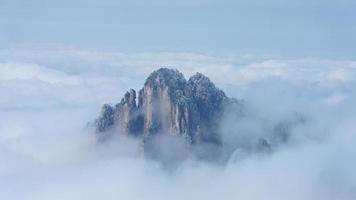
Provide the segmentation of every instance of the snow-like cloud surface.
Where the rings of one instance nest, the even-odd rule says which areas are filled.
[[[130,53],[73,49],[12,49],[0,51],[0,195],[4,199],[204,199],[348,199],[356,199],[356,125],[355,93],[356,79],[356,60],[329,60],[307,59],[291,60],[259,58],[250,55],[234,56],[187,53]],[[92,133],[85,129],[86,123],[93,120],[98,114],[103,103],[117,103],[128,88],[139,89],[150,72],[160,67],[171,67],[182,71],[187,78],[196,72],[201,72],[207,75],[230,96],[245,100],[250,112],[245,121],[235,124],[225,123],[233,129],[247,130],[249,134],[263,134],[265,128],[295,113],[303,114],[308,119],[306,124],[292,129],[293,139],[291,143],[278,149],[272,155],[263,157],[253,157],[240,161],[230,163],[225,167],[215,166],[205,163],[188,161],[173,173],[161,169],[159,164],[136,156],[135,141],[128,140],[112,142],[106,146],[97,146]]]

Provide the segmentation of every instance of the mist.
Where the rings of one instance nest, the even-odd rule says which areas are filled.
[[[14,49],[0,52],[0,199],[72,200],[83,199],[236,199],[250,200],[261,199],[350,200],[356,198],[356,108],[355,102],[356,70],[356,61],[342,60],[299,59],[295,60],[255,57],[251,55],[234,56],[191,53],[143,53],[101,52],[79,49]],[[273,149],[269,154],[245,152],[235,148],[227,163],[222,165],[186,158],[173,170],[167,170],[160,162],[142,157],[137,140],[123,137],[115,138],[103,144],[98,144],[93,130],[87,125],[99,115],[101,104],[119,102],[125,91],[131,88],[139,89],[149,73],[162,66],[176,68],[188,77],[196,72],[204,73],[229,96],[241,100],[244,106],[243,117],[237,120],[228,116],[223,121],[221,130],[226,143],[233,146],[238,143],[251,144],[262,136],[269,139]],[[287,129],[288,140],[282,141],[274,136],[274,131],[282,125]],[[176,152],[181,148],[177,145]]]

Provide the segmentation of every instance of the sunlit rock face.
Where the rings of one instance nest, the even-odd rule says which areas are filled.
[[[161,69],[154,72],[148,77],[142,90],[140,90],[139,105],[142,109],[142,112],[144,116],[144,128],[143,133],[146,137],[153,134],[164,132],[168,134],[185,136],[189,135],[188,125],[189,119],[189,108],[188,99],[185,95],[184,92],[186,85],[186,81],[183,75],[179,72],[175,70]]]
[[[110,132],[113,134],[122,134],[137,137],[143,141],[144,151],[149,152],[154,155],[160,155],[162,148],[157,148],[158,144],[157,139],[164,137],[166,141],[178,140],[180,141],[171,145],[178,149],[199,149],[194,146],[201,146],[218,147],[222,146],[222,141],[221,136],[218,131],[220,123],[227,107],[239,107],[239,103],[237,100],[227,97],[224,92],[216,87],[207,77],[200,73],[198,73],[186,80],[182,73],[172,69],[162,68],[153,72],[146,80],[144,86],[138,93],[138,99],[136,102],[136,92],[132,89],[126,93],[123,99],[114,107],[105,104],[102,109],[102,115],[96,121],[96,125],[97,133],[104,138]]]

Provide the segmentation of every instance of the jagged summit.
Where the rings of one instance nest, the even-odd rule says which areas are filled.
[[[139,102],[144,103],[146,101],[142,97],[146,97],[150,98],[151,95],[156,98],[158,95],[162,95],[167,94],[168,96],[160,98],[161,100],[167,100],[168,97],[175,103],[177,103],[183,99],[185,95],[184,93],[185,87],[187,82],[182,73],[177,70],[165,68],[161,68],[153,72],[152,72],[146,80],[144,86],[140,91],[140,95]],[[159,99],[155,99],[160,101]],[[167,98],[163,99],[162,98]]]
[[[155,85],[156,86],[167,86],[176,87],[180,86],[186,82],[186,79],[185,79],[183,74],[177,70],[173,69],[163,68],[161,68],[157,70],[153,72],[152,72],[146,80],[144,85],[147,86],[151,86]]]
[[[201,85],[209,87],[211,87],[215,88],[215,85],[211,82],[209,78],[204,75],[204,74],[197,72],[196,74],[189,78],[189,82],[194,83],[197,85]]]
[[[115,107],[105,104],[102,109],[102,114],[96,121],[96,126],[98,134],[102,137],[109,135],[108,132],[115,134],[122,134],[137,137],[143,140],[144,147],[144,151],[150,151],[157,145],[154,141],[156,137],[168,136],[182,139],[186,147],[190,148],[198,144],[217,146],[222,146],[222,141],[221,136],[218,131],[220,122],[227,106],[236,101],[226,96],[224,92],[216,87],[209,78],[200,73],[198,73],[186,80],[181,72],[177,70],[165,68],[160,68],[149,75],[145,82],[144,86],[138,93],[138,102],[136,105],[136,91],[131,89],[127,92],[119,103]]]
[[[298,117],[292,117],[275,125],[267,126],[263,123],[265,134],[249,134],[251,130],[239,125],[249,116],[248,107],[244,107],[243,101],[228,97],[223,91],[216,87],[210,79],[201,73],[196,73],[187,80],[179,70],[160,68],[150,74],[146,80],[142,89],[136,92],[133,88],[126,92],[120,102],[114,106],[103,104],[100,117],[95,122],[96,132],[100,141],[107,139],[118,139],[112,135],[133,137],[140,142],[144,155],[172,165],[191,155],[195,158],[213,161],[224,162],[243,158],[246,154],[255,153],[271,153],[273,148],[288,141],[291,127],[305,122]],[[261,123],[258,117],[254,122]]]

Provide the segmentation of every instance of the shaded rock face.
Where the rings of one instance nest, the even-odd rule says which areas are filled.
[[[140,138],[143,142],[143,147],[145,152],[150,152],[151,155],[159,155],[160,152],[152,152],[158,150],[156,138],[164,136],[178,139],[185,142],[179,142],[184,149],[192,149],[199,144],[217,147],[222,145],[221,137],[218,132],[220,120],[222,119],[225,109],[231,105],[238,105],[238,101],[227,97],[224,92],[216,87],[207,77],[202,74],[198,73],[186,80],[180,71],[165,68],[161,68],[150,75],[146,80],[144,86],[138,93],[138,99],[136,102],[136,91],[132,89],[125,94],[120,103],[114,107],[104,104],[100,118],[96,120],[96,127],[98,135],[105,137],[110,130],[115,134],[123,134]]]
[[[108,130],[108,129],[114,125],[114,115],[115,111],[114,110],[110,105],[106,104],[104,104],[101,111],[101,116],[100,118],[96,120],[96,126],[97,132],[104,132]]]

